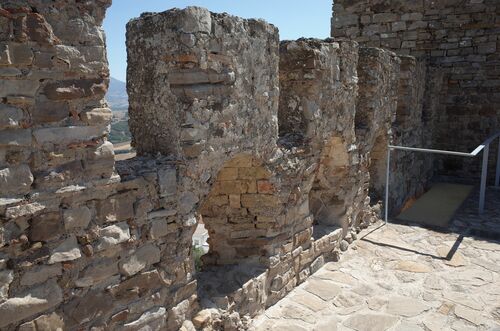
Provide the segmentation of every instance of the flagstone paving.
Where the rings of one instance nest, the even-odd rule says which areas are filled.
[[[348,330],[365,331],[412,331],[428,330],[433,331],[500,330],[500,243],[469,237],[454,233],[442,233],[418,227],[392,224],[384,226],[378,224],[360,234],[360,239],[352,244],[339,262],[327,264],[290,294],[255,320],[250,329],[254,331],[274,330],[303,331],[307,330],[322,331]]]

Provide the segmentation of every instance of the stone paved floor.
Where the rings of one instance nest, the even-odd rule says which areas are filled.
[[[500,240],[500,188],[488,187],[486,192],[485,207],[485,212],[481,215],[478,214],[479,189],[476,187],[472,193],[460,208],[450,224],[450,230],[457,233],[461,233],[468,236],[478,236]]]
[[[392,224],[385,226],[378,224],[361,233],[359,238],[342,256],[340,262],[327,264],[290,294],[255,320],[250,329],[255,331],[268,330],[279,331],[326,330],[330,331],[339,330],[374,331],[383,330],[406,331],[429,330],[434,331],[457,330],[500,330],[500,243],[452,233],[437,232],[418,227]]]

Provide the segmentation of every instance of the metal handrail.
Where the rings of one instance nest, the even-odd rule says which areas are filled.
[[[470,153],[461,152],[444,150],[419,148],[400,146],[392,145],[388,145],[386,172],[385,206],[385,224],[388,220],[389,200],[389,190],[390,168],[391,151],[398,150],[402,150],[416,152],[438,154],[459,156],[466,157],[476,157],[483,150],[483,155],[481,177],[480,187],[479,208],[479,214],[483,214],[484,212],[486,187],[489,153],[489,149],[491,144],[496,138],[500,137],[500,130],[487,139],[474,150]],[[500,138],[499,140],[499,145],[496,166],[495,187],[500,187]]]

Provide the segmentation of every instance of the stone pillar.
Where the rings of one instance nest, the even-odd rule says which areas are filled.
[[[94,302],[87,300],[86,307],[75,313],[70,308],[65,316],[60,306],[75,298],[75,288],[93,285],[74,285],[80,269],[88,263],[86,259],[92,255],[92,245],[87,245],[95,238],[86,231],[95,216],[95,201],[87,203],[90,199],[84,195],[93,191],[89,188],[115,181],[113,147],[106,139],[111,118],[111,112],[104,99],[109,77],[104,35],[101,25],[110,0],[74,1],[50,1],[21,0],[17,1],[3,1],[0,5],[0,259],[0,330],[15,330],[32,330],[65,329],[93,318],[91,311],[102,307],[89,308]],[[117,227],[125,234],[129,229],[121,224]],[[101,296],[103,305],[107,300]]]
[[[282,42],[280,49],[280,87],[279,127],[281,143],[293,146],[307,146],[319,159],[316,177],[309,198],[310,207],[317,225],[339,225],[346,233],[353,216],[358,212],[353,205],[358,196],[356,179],[358,170],[358,152],[355,145],[354,116],[356,112],[358,47],[357,43],[348,41],[301,39],[297,41]]]
[[[371,197],[371,205],[383,200],[385,189],[385,177],[387,154],[387,145],[392,143],[392,124],[396,116],[400,67],[400,60],[394,53],[378,48],[369,48],[361,47],[359,54],[358,74],[359,78],[359,94],[356,105],[356,115],[355,119],[356,133],[360,154],[360,161],[364,195]]]
[[[258,20],[247,20],[227,15],[213,14],[203,8],[189,7],[183,10],[172,10],[157,14],[145,14],[127,24],[128,70],[128,88],[130,108],[130,127],[133,137],[133,143],[139,154],[156,153],[170,154],[183,158],[209,158],[222,160],[238,146],[239,151],[254,151],[259,154],[273,149],[277,134],[278,72],[278,31],[274,26]],[[216,162],[220,167],[223,162]]]

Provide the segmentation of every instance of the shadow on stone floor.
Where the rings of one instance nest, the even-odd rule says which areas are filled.
[[[369,235],[385,226],[385,224],[382,224],[368,233],[361,237],[360,240],[377,246],[386,247],[404,251],[407,252],[414,253],[419,255],[428,257],[439,260],[451,261],[453,257],[458,250],[464,238],[464,235],[459,235],[455,242],[450,249],[450,250],[445,257],[435,255],[423,252],[417,250],[396,245],[390,243],[386,243],[379,241],[375,239],[371,239],[367,238]]]
[[[485,209],[484,213],[480,215],[478,212],[479,190],[477,186],[456,212],[449,224],[446,228],[428,225],[423,225],[411,222],[407,222],[395,219],[392,219],[388,222],[399,224],[413,226],[418,226],[435,231],[443,233],[453,233],[461,235],[464,237],[472,237],[478,239],[500,243],[500,189],[492,187],[488,187],[486,192]]]

